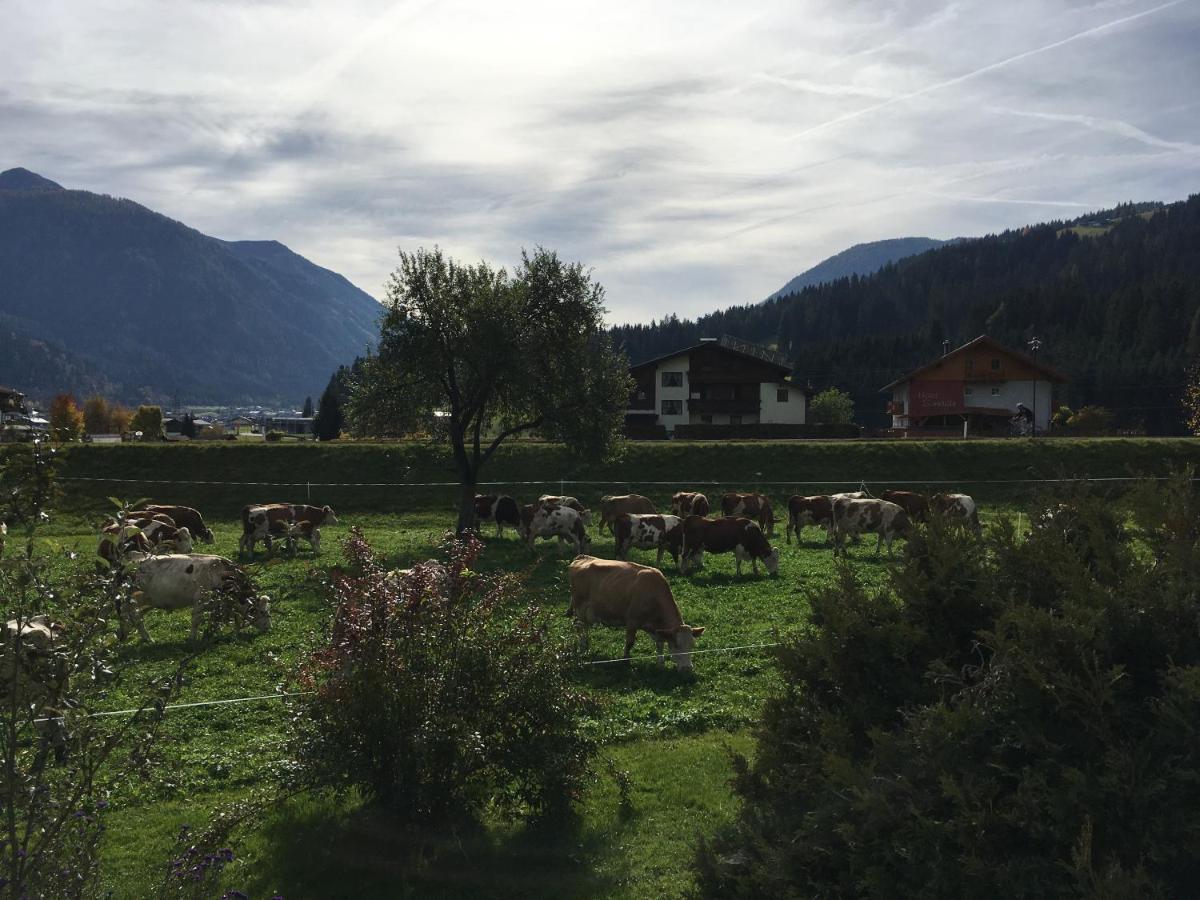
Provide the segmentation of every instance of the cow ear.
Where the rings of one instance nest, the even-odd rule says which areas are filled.
[[[691,627],[691,630],[693,637],[697,638],[701,636],[705,629],[704,625],[699,627]]]

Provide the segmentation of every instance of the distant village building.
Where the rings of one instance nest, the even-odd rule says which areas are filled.
[[[307,435],[313,433],[313,418],[298,416],[272,416],[264,418],[264,427],[267,432],[274,431],[292,435]]]
[[[27,440],[39,434],[49,433],[49,421],[36,410],[27,405],[24,393],[0,385],[0,440]]]
[[[880,389],[893,395],[888,407],[894,429],[940,431],[985,434],[1010,434],[1013,418],[1027,409],[1040,433],[1048,430],[1052,409],[1053,385],[1067,383],[1067,377],[1050,367],[1002,345],[985,334]]]
[[[786,426],[802,426],[806,420],[808,390],[792,383],[790,376],[794,365],[785,356],[765,347],[729,336],[702,339],[699,344],[632,366],[630,372],[636,382],[626,413],[626,431],[632,436],[650,436],[655,430],[679,437],[749,436],[755,431],[764,436],[788,436]]]

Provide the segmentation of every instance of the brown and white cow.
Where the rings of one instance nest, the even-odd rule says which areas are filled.
[[[709,501],[703,493],[695,492],[682,492],[677,492],[672,496],[671,507],[672,513],[683,519],[691,515],[708,516],[710,510]]]
[[[585,527],[591,525],[591,513],[577,498],[569,496],[541,495],[534,506],[557,506],[570,508],[578,513]]]
[[[576,554],[587,553],[590,549],[591,543],[584,526],[583,518],[575,509],[566,506],[546,505],[539,503],[524,506],[521,511],[521,523],[517,531],[521,540],[525,542],[532,554],[537,539],[558,538],[560,555],[563,547],[568,542],[574,544]]]
[[[794,495],[788,499],[788,524],[786,530],[786,540],[789,544],[794,531],[798,544],[800,541],[801,529],[806,526],[816,526],[824,529],[828,539],[832,534],[832,501],[827,495],[816,495],[810,496]]]
[[[681,520],[678,516],[651,514],[623,514],[616,517],[613,526],[617,558],[627,560],[630,548],[657,549],[657,564],[661,566],[664,552],[669,552],[678,568],[682,546]]]
[[[944,516],[948,521],[961,524],[969,528],[977,535],[981,533],[981,527],[978,515],[978,508],[973,498],[968,495],[960,493],[938,493],[929,498],[929,504],[930,510]]]
[[[898,505],[884,500],[874,499],[846,499],[842,498],[833,503],[834,555],[845,554],[845,537],[874,532],[878,536],[875,556],[879,555],[880,548],[886,542],[889,557],[892,556],[892,542],[897,535],[907,537],[912,531],[912,523],[907,513]]]
[[[216,594],[232,601],[236,626],[240,628],[242,621],[249,621],[261,634],[270,630],[269,597],[255,595],[250,581],[243,571],[229,560],[219,556],[179,554],[147,557],[139,561],[133,577],[133,602],[125,611],[128,618],[132,619],[144,641],[152,640],[143,626],[142,611],[146,609],[176,610],[190,607],[192,611],[191,639],[195,640],[209,600]],[[126,625],[122,619],[120,633],[123,640]]]
[[[191,533],[187,527],[177,528],[156,518],[126,518],[123,524],[113,520],[103,527],[97,551],[98,556],[111,566],[116,566],[134,552],[151,554],[163,551],[175,553],[190,553],[193,545]]]
[[[273,550],[272,533],[283,524],[290,527],[296,520],[292,504],[281,503],[245,506],[242,511],[243,533],[239,541],[239,553],[244,552],[253,558],[256,544],[261,541],[265,543],[269,554]]]
[[[629,659],[639,631],[646,631],[656,643],[659,666],[664,664],[663,648],[667,645],[679,671],[692,672],[691,652],[705,628],[690,626],[684,622],[666,579],[658,569],[626,561],[601,559],[589,556],[578,556],[567,566],[571,600],[567,615],[575,618],[582,651],[587,652],[590,627],[595,624],[626,629],[624,658]]]
[[[196,509],[184,506],[172,505],[151,504],[143,507],[148,512],[165,514],[171,518],[176,526],[188,528],[194,538],[205,543],[214,543],[214,534],[205,524],[201,515]]]
[[[728,517],[713,519],[693,515],[683,521],[683,553],[680,569],[681,573],[687,574],[703,568],[705,551],[716,553],[734,552],[736,560],[736,572],[740,576],[743,559],[751,560],[753,572],[757,574],[758,561],[762,559],[769,574],[773,577],[778,576],[779,562],[778,551],[772,548],[758,524],[744,517]]]
[[[295,556],[298,540],[304,540],[309,544],[314,553],[320,553],[321,532],[320,527],[307,520],[298,520],[290,522],[279,520],[271,524],[270,537],[283,539],[286,551]]]
[[[606,495],[601,498],[601,518],[597,529],[602,533],[607,526],[612,533],[615,520],[622,515],[655,514],[656,509],[652,501],[641,495],[630,494],[626,495]]]
[[[770,501],[764,494],[728,492],[722,495],[721,502],[723,517],[744,517],[757,521],[761,529],[769,536],[774,536],[774,519]]]
[[[520,525],[520,510],[518,504],[511,496],[503,495],[477,495],[475,497],[475,507],[476,531],[482,522],[491,521],[495,523],[497,537],[502,536],[504,526],[511,527],[516,530]]]
[[[317,526],[338,524],[338,518],[330,506],[326,505],[322,507],[303,504],[292,504],[293,517],[296,522],[305,521]]]
[[[924,522],[928,519],[929,503],[927,496],[917,492],[892,490],[883,490],[880,495],[881,499],[894,503],[903,508],[912,520],[916,522]]]

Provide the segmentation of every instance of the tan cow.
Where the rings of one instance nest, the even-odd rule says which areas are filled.
[[[691,652],[705,628],[686,625],[666,580],[658,569],[626,561],[600,559],[589,556],[578,556],[567,566],[572,601],[566,615],[575,617],[582,652],[587,652],[590,627],[595,624],[626,629],[624,658],[629,659],[639,631],[646,631],[656,643],[659,666],[664,664],[663,647],[668,645],[677,668],[682,671],[692,672]]]
[[[601,518],[597,529],[602,533],[607,526],[609,531],[613,531],[613,523],[620,515],[656,514],[656,509],[652,501],[641,495],[629,494],[627,495],[607,495],[601,498]]]
[[[736,561],[736,573],[741,576],[741,564],[746,558],[751,560],[753,572],[757,574],[758,561],[762,559],[769,574],[773,577],[778,576],[779,562],[779,552],[772,548],[757,523],[743,517],[728,517],[713,519],[693,515],[683,521],[683,554],[680,569],[681,573],[687,574],[703,568],[705,551],[716,553],[734,552]]]
[[[672,515],[652,515],[624,514],[617,517],[613,524],[617,557],[622,560],[627,559],[630,548],[657,549],[657,564],[661,566],[664,552],[669,552],[678,568],[682,544],[682,531],[680,518]]]
[[[743,517],[751,519],[757,522],[762,530],[769,536],[774,536],[774,519],[770,501],[765,495],[753,493],[726,492],[721,499],[722,513],[724,517]]]
[[[710,510],[709,501],[703,493],[682,491],[676,493],[672,496],[671,507],[672,513],[684,519],[691,515],[708,516]]]
[[[912,523],[904,509],[896,504],[876,499],[839,499],[833,505],[834,541],[834,555],[845,555],[844,541],[847,536],[869,533],[877,534],[876,557],[881,547],[886,541],[889,557],[892,556],[892,541],[897,536],[907,537],[912,531]]]

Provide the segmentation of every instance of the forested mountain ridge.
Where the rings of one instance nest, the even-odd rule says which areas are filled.
[[[1043,341],[1039,358],[1064,372],[1072,380],[1054,400],[1071,404],[1098,403],[1114,408],[1122,425],[1144,424],[1153,434],[1180,430],[1179,398],[1186,366],[1200,354],[1200,194],[1185,200],[1153,209],[1133,205],[1067,222],[1052,222],[952,244],[890,264],[872,276],[844,278],[763,303],[725,309],[694,321],[671,318],[650,324],[613,327],[614,338],[635,363],[722,333],[777,346],[796,361],[795,377],[820,388],[834,384],[853,393],[859,421],[883,425],[885,400],[878,388],[939,355],[946,339],[953,348],[983,333],[1020,349],[1034,334]]]
[[[339,275],[315,265],[274,241],[226,242],[208,236],[131,201],[77,190],[68,190],[23,169],[0,173],[0,324],[20,339],[24,354],[0,354],[0,383],[40,396],[90,383],[109,384],[117,397],[130,402],[179,396],[190,403],[289,400],[316,393],[334,368],[361,353],[377,339],[378,303]],[[38,341],[58,349],[34,372],[17,361],[29,356]]]
[[[779,290],[769,296],[768,300],[796,293],[806,287],[854,275],[867,275],[872,274],[892,262],[942,246],[949,242],[925,237],[904,237],[857,244],[826,259],[790,280]]]

